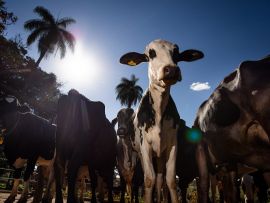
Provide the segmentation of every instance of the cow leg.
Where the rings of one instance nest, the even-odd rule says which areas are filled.
[[[170,193],[171,201],[173,203],[174,203],[178,202],[178,198],[176,188],[176,158],[177,148],[176,146],[172,146],[170,151],[169,152],[169,156],[166,157],[168,157],[166,165],[166,182]]]
[[[157,173],[156,182],[157,199],[157,201],[155,202],[160,203],[161,201],[161,190],[163,183],[163,174],[161,173]]]
[[[65,165],[65,161],[62,161],[65,159],[62,159],[59,155],[58,156],[56,151],[56,153],[56,157],[53,166],[54,170],[55,188],[55,197],[56,195],[55,202],[58,203],[63,203],[62,186],[64,177]]]
[[[216,195],[217,189],[216,191],[217,184],[217,180],[216,175],[210,175],[209,179],[210,178],[211,193],[212,197],[211,195],[211,199],[212,203],[216,203]]]
[[[119,195],[121,195],[120,199],[120,203],[125,203],[125,198],[126,184],[124,179],[121,175],[120,180],[121,194]]]
[[[19,185],[22,169],[22,168],[18,169],[15,169],[14,178],[13,186],[12,189],[11,193],[7,199],[6,199],[4,203],[11,203],[15,201],[15,197],[17,196],[18,185]]]
[[[234,203],[237,202],[238,198],[237,197],[237,185],[236,174],[237,174],[235,170],[231,170],[230,172],[229,170],[226,180],[224,182],[224,188],[225,186],[224,194],[226,202]]]
[[[24,189],[22,194],[20,198],[17,203],[26,203],[27,201],[29,187],[29,183],[30,177],[34,170],[35,165],[37,160],[37,157],[36,157],[32,159],[28,159],[26,169],[24,175]]]
[[[244,192],[245,196],[245,202],[249,202],[250,203],[254,202],[254,193],[253,186],[254,182],[252,176],[251,176],[247,174],[245,174],[242,178],[242,188]]]
[[[75,186],[78,172],[79,168],[82,164],[83,155],[81,150],[79,149],[77,149],[73,154],[71,159],[70,160],[68,164],[68,192],[67,203],[73,203],[77,202],[77,195],[75,195]]]
[[[141,146],[142,163],[144,171],[144,181],[145,189],[144,202],[147,203],[152,203],[152,195],[153,189],[155,182],[155,172],[153,167],[152,158],[152,153],[150,149],[150,147],[146,142],[144,139],[143,144],[146,146],[142,147]]]
[[[107,183],[108,191],[108,201],[109,203],[113,203],[113,197],[112,193],[113,189],[113,180],[114,172],[114,168],[110,169],[109,169],[103,172],[103,174],[101,174],[105,179],[106,185]]]
[[[55,185],[54,176],[54,168],[51,164],[49,167],[49,177],[47,183],[46,189],[44,193],[44,195],[42,199],[42,203],[51,203],[54,194],[53,193]]]
[[[89,166],[88,165],[90,179],[91,181],[91,188],[92,192],[91,203],[95,203],[97,202],[96,195],[97,178],[97,176],[94,170]]]
[[[37,173],[38,178],[37,183],[35,187],[35,193],[33,199],[33,203],[39,203],[41,201],[42,197],[44,183],[43,168],[42,166],[38,166],[37,171],[38,175]]]
[[[198,167],[199,172],[199,176],[198,189],[198,202],[201,203],[207,203],[208,199],[209,180],[209,177],[207,163],[205,149],[202,142],[197,145],[196,152],[196,159]]]
[[[17,203],[26,203],[27,201],[29,189],[29,179],[25,181],[24,182],[24,189],[19,200],[18,199]]]
[[[84,202],[84,196],[83,198],[84,193],[86,190],[86,185],[85,180],[83,177],[77,184],[77,190],[76,188],[77,192],[79,189],[79,202],[82,203]]]
[[[139,203],[139,197],[138,199],[139,191],[139,186],[136,184],[134,184],[132,191],[132,199],[134,196],[135,202],[135,203]]]

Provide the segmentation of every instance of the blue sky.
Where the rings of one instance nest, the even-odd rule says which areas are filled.
[[[115,87],[122,77],[129,77],[133,74],[140,78],[139,83],[145,91],[148,85],[147,70],[147,64],[143,64],[133,68],[119,64],[119,58],[125,53],[131,51],[143,52],[146,45],[154,39],[164,39],[178,44],[181,51],[192,48],[204,51],[205,57],[201,60],[189,63],[183,62],[179,64],[182,72],[183,80],[172,87],[171,92],[181,117],[186,120],[188,125],[192,125],[199,105],[208,97],[223,78],[232,71],[244,60],[256,60],[270,54],[270,1],[262,0],[258,1],[244,0],[223,0],[215,1],[211,0],[198,1],[200,0],[157,1],[151,0],[147,1],[139,0],[135,1],[123,0],[56,0],[11,0],[6,2],[7,8],[18,16],[18,22],[7,29],[7,37],[13,37],[20,33],[24,41],[29,33],[23,30],[23,23],[29,19],[38,17],[32,10],[38,5],[46,7],[57,17],[61,18],[66,16],[74,18],[77,22],[68,29],[74,33],[78,41],[78,47],[75,51],[76,58],[69,53],[66,58],[61,61],[57,55],[52,55],[47,59],[42,61],[40,65],[43,70],[56,73],[63,85],[63,91],[67,92],[70,88],[76,88],[90,99],[102,101],[106,106],[106,114],[109,119],[113,119],[121,107],[119,101],[116,101]],[[189,86],[206,83],[210,89],[199,91],[194,91]],[[39,58],[35,44],[29,47],[29,55],[34,58]],[[87,63],[87,67],[81,68]]]

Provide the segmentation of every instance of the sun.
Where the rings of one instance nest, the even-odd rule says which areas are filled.
[[[82,42],[77,42],[75,48],[74,53],[68,53],[65,57],[64,59],[58,61],[57,68],[57,74],[60,79],[64,84],[76,89],[86,88],[91,85],[93,85],[95,81],[99,78],[100,73],[101,65],[98,61],[97,56],[95,56],[93,52],[91,52],[84,47]]]

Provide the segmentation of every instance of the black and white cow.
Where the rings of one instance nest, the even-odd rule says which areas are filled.
[[[203,53],[196,50],[187,50],[180,53],[177,45],[167,41],[161,40],[155,40],[149,44],[143,54],[134,52],[127,53],[120,58],[120,63],[132,66],[138,65],[142,62],[148,62],[149,64],[148,68],[149,86],[144,95],[135,114],[134,120],[135,136],[133,140],[134,147],[140,154],[144,172],[145,198],[146,203],[152,202],[152,192],[157,178],[158,185],[162,182],[163,178],[162,174],[166,174],[166,182],[170,192],[172,203],[178,202],[178,199],[176,190],[175,167],[177,148],[177,139],[178,123],[180,118],[177,109],[171,96],[170,95],[170,87],[178,81],[181,81],[181,74],[180,69],[177,64],[180,61],[193,61],[203,57]],[[157,169],[155,172],[153,165],[153,157],[157,162]]]
[[[131,140],[134,139],[135,134],[134,129],[133,120],[134,110],[130,108],[123,108],[118,112],[117,117],[113,120],[118,123],[117,134],[119,138],[117,145],[117,166],[119,171],[121,182],[121,194],[120,203],[124,203],[125,193],[127,187],[128,196],[132,198],[131,199],[135,198],[135,203],[139,203],[138,195],[138,191],[139,187],[143,185],[143,173],[141,165],[139,158],[138,153],[133,149]]]
[[[81,165],[88,165],[92,188],[92,202],[96,201],[95,191],[97,178],[96,171],[104,178],[108,188],[108,201],[113,202],[112,193],[114,169],[116,162],[116,145],[117,139],[115,131],[112,125],[106,117],[104,103],[91,101],[75,90],[70,90],[68,95],[64,95],[60,98],[58,103],[57,118],[56,149],[55,171],[54,171],[56,182],[56,202],[60,203],[63,202],[61,187],[62,189],[61,178],[67,162],[68,180],[68,194],[67,203],[74,203],[78,201],[75,195],[75,184],[78,170]]]
[[[208,170],[206,162],[206,153],[210,153],[211,162],[215,165],[226,165],[231,175],[231,184],[232,194],[227,201],[237,202],[235,180],[237,176],[238,164],[246,165],[252,167],[263,170],[270,170],[270,76],[270,56],[258,61],[245,61],[233,72],[223,80],[208,99],[200,107],[198,111],[194,126],[200,129],[203,133],[203,141],[198,145],[197,152],[197,156],[200,173],[200,202],[207,202]]]
[[[25,107],[20,106],[18,100],[12,96],[0,97],[0,116],[1,128],[5,129],[4,138],[4,152],[9,164],[15,168],[14,183],[12,191],[6,202],[13,202],[17,193],[17,189],[22,168],[26,165],[26,169],[24,175],[24,184],[25,186],[19,202],[26,202],[27,198],[29,179],[34,169],[36,163],[43,165],[48,165],[53,157],[55,148],[55,135],[56,127],[48,121],[29,112],[23,113],[19,112]]]

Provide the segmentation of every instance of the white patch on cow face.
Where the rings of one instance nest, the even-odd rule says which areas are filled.
[[[148,75],[150,83],[154,83],[162,87],[167,85],[163,82],[164,77],[164,68],[167,67],[177,67],[176,61],[175,63],[173,59],[173,54],[176,47],[177,46],[169,42],[162,40],[156,40],[152,42],[146,47],[145,53],[148,57],[149,58],[149,62]],[[155,51],[155,57],[151,57],[151,52]]]
[[[15,100],[15,98],[13,97],[5,97],[5,100],[9,103],[13,103]]]

